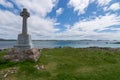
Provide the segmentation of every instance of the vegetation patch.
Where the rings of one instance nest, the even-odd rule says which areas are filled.
[[[120,78],[120,50],[118,49],[110,49],[92,48],[71,48],[67,47],[65,48],[61,48],[47,49],[43,49],[39,60],[36,62],[31,61],[13,62],[6,61],[1,58],[7,53],[7,50],[4,50],[0,52],[0,80],[119,80]]]

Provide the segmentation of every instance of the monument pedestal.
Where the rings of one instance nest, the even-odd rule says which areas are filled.
[[[19,34],[18,37],[17,45],[14,46],[14,50],[15,49],[27,50],[32,48],[32,43],[31,36],[27,34]]]

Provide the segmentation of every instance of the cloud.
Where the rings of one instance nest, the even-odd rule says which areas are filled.
[[[96,29],[99,30],[103,30],[107,27],[114,25],[120,24],[120,17],[117,17],[119,16],[112,14],[114,15],[109,15],[108,13],[108,15],[97,17],[96,18],[92,20],[87,20],[89,21],[85,20],[87,21],[81,21],[74,24],[73,29],[74,30],[79,28],[83,31],[89,32],[90,30],[90,32],[96,30]]]
[[[21,25],[21,21],[19,20],[21,20],[19,16],[16,15],[11,12],[7,11],[4,11],[0,10],[0,34],[3,34],[1,35],[0,35],[1,39],[2,37],[5,38],[3,37],[8,38],[13,38],[14,37],[15,39],[15,35],[17,37],[16,33],[17,34],[20,33],[21,27],[20,23]]]
[[[51,19],[45,16],[48,14],[48,13],[52,11],[53,7],[55,7],[56,3],[57,5],[58,0],[16,0],[15,3],[20,7],[18,8],[22,8],[24,7],[28,9],[28,12],[29,10],[31,14],[32,12],[30,19],[28,23],[29,23],[30,28],[30,32],[35,35],[39,34],[40,35],[48,35],[52,34],[58,30],[55,28],[55,24],[56,25],[58,24],[55,19]]]
[[[12,3],[7,1],[8,0],[0,0],[0,5],[1,5],[8,8],[13,8],[14,7]]]
[[[19,8],[23,8],[23,7],[27,8],[30,12],[38,15],[44,17],[48,14],[47,13],[51,12],[53,8],[57,3],[58,0],[15,0],[15,2],[18,6]]]
[[[94,2],[95,3],[96,2],[98,5],[99,6],[105,9],[104,7],[109,4],[111,2],[111,0],[97,0],[95,1],[95,0],[71,0],[68,2],[68,6],[74,8],[74,11],[77,11],[79,16],[80,14],[85,14],[88,7],[89,5],[90,4]],[[103,6],[104,6],[104,7]]]
[[[114,3],[109,6],[104,7],[104,11],[112,11],[110,10],[115,11],[120,10],[120,3]]]
[[[56,21],[54,19],[44,18],[46,19],[40,18],[37,16],[33,16],[29,19],[29,23],[28,21],[29,25],[31,34],[37,35],[36,34],[42,35],[46,35],[45,36],[53,34],[57,31],[59,30],[55,28],[54,25],[56,25]]]
[[[97,2],[99,6],[103,6],[107,5],[112,1],[110,0],[98,0]]]
[[[76,22],[73,26],[67,25],[65,26],[67,27],[66,31],[60,34],[57,35],[61,35],[65,37],[66,35],[66,39],[68,36],[73,36],[71,37],[69,37],[70,38],[69,39],[119,39],[119,38],[115,36],[116,37],[110,37],[115,35],[112,33],[120,34],[120,29],[116,28],[118,29],[114,28],[116,27],[110,28],[111,26],[120,25],[120,16],[118,16],[114,14],[107,14],[104,16],[96,17],[95,19],[87,20],[88,19]],[[108,29],[112,30],[116,30],[116,32],[112,32],[112,31],[110,32],[105,31],[107,32],[101,32],[105,30],[109,30]],[[73,37],[74,36],[74,38]]]
[[[115,11],[120,9],[120,3],[115,3],[111,5],[108,9],[108,10],[112,10]]]
[[[56,0],[39,0],[41,1],[35,0],[17,0],[15,1],[14,2],[19,9],[22,9],[24,7],[28,9],[28,12],[30,12],[30,18],[28,18],[28,30],[31,35],[32,35],[33,39],[39,39],[42,37],[38,35],[40,35],[47,36],[52,35],[57,31],[59,30],[54,26],[58,25],[60,24],[57,22],[56,23],[56,19],[52,19],[48,17],[45,16],[50,12],[51,12],[52,9],[55,5],[55,1],[58,1]],[[12,38],[16,39],[18,34],[20,34],[22,29],[22,17],[18,16],[20,15],[14,14],[14,12],[6,10],[0,10],[0,38]],[[13,9],[13,11],[15,10],[17,9]]]
[[[56,14],[57,16],[61,14],[62,14],[64,9],[62,8],[60,8],[56,10]]]
[[[74,11],[78,11],[78,15],[83,14],[84,14],[86,9],[88,6],[90,2],[90,0],[70,0],[68,4],[69,7],[73,7],[74,9]],[[92,0],[92,1],[93,1],[94,0]]]
[[[0,9],[0,21],[1,19],[0,24],[0,34],[3,34],[1,35],[0,36],[2,38],[15,38],[13,39],[17,38],[17,35],[21,33],[22,27],[22,17],[21,17],[18,15],[16,15],[9,11],[1,11]],[[29,19],[28,17],[28,28],[29,34],[31,34],[33,38],[33,39],[37,39],[41,37],[39,35],[47,36],[48,34],[48,36],[52,35],[57,31],[59,30],[57,29],[56,29],[54,25],[59,24],[55,22],[57,21],[56,20],[47,18],[42,18],[36,15],[33,16],[32,15]]]

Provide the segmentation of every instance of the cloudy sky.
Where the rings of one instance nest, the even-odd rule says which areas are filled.
[[[23,8],[27,8],[30,13],[30,18],[28,18],[28,33],[32,35],[32,39],[46,39],[71,40],[91,39],[98,40],[96,39],[113,40],[120,40],[120,0],[0,0],[0,38],[11,39],[17,39],[17,35],[21,33],[22,25],[22,19],[19,15]]]

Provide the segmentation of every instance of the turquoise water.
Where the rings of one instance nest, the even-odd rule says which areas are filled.
[[[33,46],[37,48],[49,48],[64,47],[71,47],[78,48],[93,47],[107,47],[116,48],[120,48],[120,44],[116,44],[114,43],[119,41],[99,41],[85,40],[78,40],[76,41],[33,41]],[[0,41],[0,48],[12,48],[16,43],[16,41]]]

